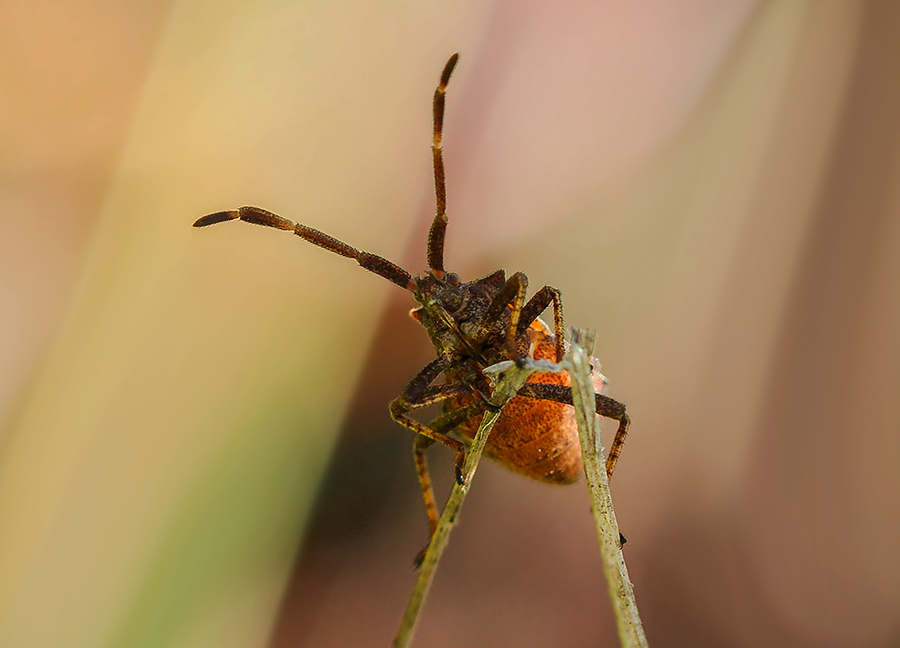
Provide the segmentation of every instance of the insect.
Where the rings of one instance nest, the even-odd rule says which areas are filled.
[[[558,289],[545,285],[526,301],[527,277],[519,271],[507,278],[504,269],[468,283],[444,268],[444,243],[447,224],[445,179],[442,149],[442,136],[446,88],[459,57],[455,53],[446,63],[433,97],[433,167],[437,209],[427,240],[427,272],[415,277],[398,265],[382,257],[359,250],[316,229],[296,223],[261,208],[249,206],[202,216],[193,225],[198,228],[235,219],[290,232],[313,244],[356,261],[360,266],[411,292],[418,305],[409,314],[426,329],[437,356],[418,372],[388,407],[393,420],[416,434],[413,448],[415,463],[432,536],[438,525],[438,512],[425,455],[426,450],[437,441],[456,452],[456,480],[462,484],[467,442],[473,438],[484,412],[495,407],[489,403],[490,387],[481,370],[498,362],[529,357],[559,362],[565,350],[562,303]],[[498,462],[530,478],[563,485],[576,482],[583,466],[568,374],[535,373],[502,412],[487,442],[486,453]],[[612,475],[625,440],[630,421],[624,405],[603,394],[605,383],[594,362],[596,413],[619,422],[606,462],[607,475]],[[408,416],[411,412],[440,402],[444,412],[427,425]],[[552,304],[554,325],[552,331],[538,316]]]

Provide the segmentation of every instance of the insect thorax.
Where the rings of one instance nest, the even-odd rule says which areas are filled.
[[[438,355],[460,355],[481,358],[489,363],[495,363],[509,319],[506,313],[501,316],[485,338],[475,347],[475,338],[494,297],[502,288],[505,283],[505,271],[499,270],[474,282],[460,283],[454,277],[449,280],[443,278],[439,279],[429,274],[416,278],[417,288],[414,295],[421,306],[411,311],[411,315],[425,327]]]

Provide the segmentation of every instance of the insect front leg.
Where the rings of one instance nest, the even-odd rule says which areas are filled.
[[[457,480],[461,479],[462,467],[465,457],[465,449],[462,443],[448,436],[442,431],[437,431],[431,426],[427,426],[408,417],[407,413],[468,392],[466,388],[460,385],[444,385],[425,389],[411,402],[409,396],[402,395],[391,403],[390,412],[394,420],[416,433],[413,449],[414,460],[429,524],[430,536],[437,529],[438,511],[426,458],[425,451],[436,441],[441,442],[457,452],[456,472]]]
[[[528,283],[527,277],[522,272],[515,272],[507,281],[494,297],[486,312],[481,324],[474,337],[477,346],[481,344],[490,333],[493,328],[503,315],[507,307],[511,307],[509,329],[505,332],[506,338],[506,345],[511,355],[515,358],[515,341]]]
[[[546,285],[531,297],[522,309],[518,322],[516,333],[518,335],[525,331],[549,305],[553,303],[554,325],[554,330],[556,338],[556,362],[561,362],[565,350],[563,316],[563,312],[560,293],[558,289]]]
[[[480,413],[488,407],[485,400],[478,398],[471,404],[440,416],[430,425],[425,425],[409,417],[408,413],[451,398],[472,393],[471,388],[462,384],[429,386],[450,362],[450,358],[442,357],[431,362],[412,378],[399,396],[390,404],[390,413],[394,420],[417,434],[413,449],[416,468],[431,533],[436,529],[438,517],[436,503],[424,451],[437,441],[457,452],[456,467],[456,479],[461,484],[463,480],[463,466],[467,452],[463,443],[447,435],[449,431]]]
[[[439,516],[425,453],[435,442],[435,438],[419,434],[414,442],[413,451],[417,474],[422,492],[428,518],[430,537],[434,534],[437,528]],[[485,401],[477,400],[469,405],[444,413],[427,426],[433,433],[443,435],[485,411],[488,407]],[[457,483],[463,483],[462,463],[457,463],[455,469]],[[454,386],[457,390],[450,392],[447,397],[467,393],[467,388]]]
[[[618,428],[606,460],[606,469],[608,478],[611,478],[625,442],[630,422],[630,418],[626,411],[625,405],[602,394],[595,394],[595,410],[598,415],[618,421]],[[519,396],[553,401],[573,405],[571,388],[566,386],[540,383],[526,383],[518,393]]]
[[[416,433],[413,449],[415,464],[418,478],[429,523],[430,535],[436,530],[438,517],[437,508],[426,459],[424,453],[436,440],[457,452],[456,467],[457,480],[461,478],[463,463],[465,459],[465,447],[461,442],[444,434],[436,432],[429,427],[407,416],[407,412],[438,402],[432,399],[427,402],[411,403],[401,395],[390,404],[390,412],[393,419],[400,424]],[[457,393],[448,393],[444,398],[448,398]]]
[[[424,424],[409,417],[407,413],[454,397],[473,394],[472,389],[464,385],[440,385],[426,388],[418,397],[411,398],[405,391],[390,404],[390,414],[395,421],[420,435],[441,443],[456,451],[457,455],[455,467],[457,482],[463,483],[463,466],[466,454],[466,446],[446,433],[481,413],[491,406],[480,396],[471,404],[444,414],[429,425]]]
[[[390,414],[395,421],[420,435],[430,438],[449,447],[457,452],[457,468],[460,472],[465,456],[465,448],[462,443],[407,416],[408,412],[441,402],[449,398],[469,392],[471,388],[461,385],[449,385],[429,386],[450,362],[450,357],[439,357],[427,365],[411,379],[397,398],[392,401],[389,407]]]
[[[417,555],[414,560],[416,567],[421,566],[431,541],[438,528],[439,516],[425,453],[435,442],[434,438],[418,434],[414,442],[413,451],[417,474],[425,505],[429,526],[429,541]],[[430,424],[429,428],[436,433],[445,434],[461,424],[480,414],[490,407],[485,400],[478,399],[470,405],[445,413]],[[463,476],[460,463],[456,467],[456,478],[458,483],[462,483]]]

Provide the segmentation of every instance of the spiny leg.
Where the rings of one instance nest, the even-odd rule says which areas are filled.
[[[425,451],[435,443],[436,438],[419,433],[415,438],[413,446],[414,461],[429,524],[430,537],[437,527],[438,519],[437,507],[426,458]],[[442,401],[448,398],[465,394],[471,392],[467,387],[460,385],[441,385],[433,387],[427,387],[416,402],[408,405],[412,409],[419,409]],[[448,430],[441,429],[436,432],[442,434]],[[435,429],[433,424],[430,427],[433,433]],[[456,479],[460,479],[459,472]],[[401,424],[406,425],[402,420]]]
[[[422,399],[425,392],[433,382],[447,366],[450,362],[451,358],[446,356],[440,356],[431,361],[420,370],[410,379],[401,392],[401,397],[412,403],[418,402]]]
[[[213,213],[202,217],[193,223],[193,227],[202,227],[232,220],[240,220],[250,223],[290,232],[311,243],[334,253],[356,260],[363,268],[383,277],[405,289],[414,290],[415,285],[411,276],[407,271],[385,258],[363,251],[358,250],[347,244],[316,229],[296,223],[261,208],[250,206],[244,206],[238,209]]]
[[[428,518],[430,535],[434,535],[438,522],[438,514],[425,453],[435,442],[434,438],[418,435],[415,440],[413,450],[415,463]],[[469,405],[444,413],[427,426],[434,432],[444,434],[484,412],[489,407],[485,400],[477,400]],[[461,484],[464,477],[461,473],[460,467],[457,466],[456,480]],[[458,393],[465,393],[465,388],[459,388]],[[456,394],[451,393],[445,398]]]
[[[624,445],[627,436],[630,423],[630,418],[624,410],[624,405],[623,408],[617,431],[608,453],[606,465],[608,477],[611,477]]]
[[[425,454],[426,450],[437,441],[457,451],[455,474],[457,483],[464,484],[463,464],[465,460],[465,446],[446,433],[481,413],[490,406],[485,398],[476,394],[476,400],[471,404],[445,413],[427,426],[406,416],[407,412],[441,402],[449,398],[473,393],[470,387],[460,384],[427,386],[446,365],[447,358],[439,358],[427,365],[408,384],[401,395],[390,404],[390,413],[394,420],[416,433],[413,449],[415,466],[429,525],[429,539],[436,532],[439,514]],[[424,557],[425,548],[416,556],[415,565],[419,565]]]
[[[619,425],[607,456],[606,467],[608,478],[611,478],[625,442],[630,422],[630,418],[626,412],[625,405],[604,395],[595,393],[595,410],[597,414],[618,421]],[[538,383],[527,383],[518,391],[519,396],[553,401],[573,405],[571,388],[566,386]]]
[[[555,337],[556,335],[556,362],[561,362],[565,349],[565,343],[563,335],[563,310],[559,290],[550,286],[544,286],[532,296],[523,308],[518,322],[517,335],[522,333],[547,307],[552,302],[553,306]]]
[[[523,308],[525,292],[527,288],[527,277],[520,271],[510,277],[494,297],[486,312],[481,324],[478,330],[473,337],[476,347],[480,347],[481,343],[486,339],[491,330],[502,317],[507,307],[511,305],[510,321],[506,334],[507,338],[506,343],[510,354],[514,356],[516,347],[515,342],[520,320],[520,315]]]
[[[418,479],[426,511],[429,527],[429,538],[433,537],[438,525],[439,514],[425,454],[426,450],[436,442],[432,439],[422,435],[417,435],[414,440],[413,449],[414,460]]]
[[[418,434],[439,442],[449,447],[457,452],[456,470],[458,481],[461,477],[463,464],[465,457],[465,449],[462,443],[440,430],[436,430],[408,417],[407,413],[445,400],[452,397],[472,393],[471,388],[462,384],[429,386],[453,359],[448,356],[441,356],[430,362],[409,381],[398,397],[391,402],[389,409],[392,419]]]
[[[453,396],[470,395],[474,398],[476,403],[481,403],[480,412],[493,407],[489,402],[489,396],[481,393],[469,386],[459,383],[431,386],[431,384],[454,359],[455,355],[437,357],[420,370],[406,385],[397,400],[404,399],[410,411],[441,402]],[[471,418],[474,414],[447,427],[447,424],[458,418],[458,414],[449,413],[441,416],[433,422],[432,427],[440,433],[448,431]],[[439,421],[442,426],[435,427]],[[461,408],[457,413],[467,408]]]
[[[476,393],[474,402],[468,405],[443,414],[427,426],[406,416],[408,412],[441,402],[449,398],[474,393],[470,387],[460,384],[430,385],[453,359],[448,356],[441,356],[431,361],[412,378],[403,389],[400,396],[391,403],[390,410],[393,420],[417,433],[413,448],[416,469],[428,518],[430,534],[434,534],[438,521],[437,507],[424,451],[436,441],[440,442],[457,451],[456,480],[461,483],[465,451],[462,443],[446,435],[449,431],[487,409],[487,399]]]
[[[445,66],[434,94],[433,105],[433,144],[432,148],[436,199],[436,214],[429,233],[427,252],[427,259],[428,265],[434,272],[435,276],[441,277],[444,271],[443,262],[443,254],[445,234],[448,220],[446,214],[446,190],[442,150],[442,135],[444,115],[446,89],[451,75],[457,63],[459,55],[455,53],[450,57]]]
[[[455,467],[456,480],[460,485],[464,483],[463,467],[466,455],[466,450],[464,444],[446,434],[443,430],[449,431],[461,423],[473,417],[487,408],[486,402],[479,400],[471,405],[456,412],[464,412],[471,408],[473,413],[463,420],[457,422],[451,426],[443,425],[438,428],[437,423],[441,421],[442,416],[431,426],[426,425],[407,416],[407,413],[447,399],[454,396],[473,393],[469,388],[461,385],[449,385],[429,388],[421,401],[411,402],[402,395],[392,401],[389,408],[392,418],[398,423],[418,434],[429,438],[445,445],[457,452]]]
[[[428,448],[434,444],[434,439],[421,435],[417,435],[413,446],[414,459],[429,525],[429,541],[415,557],[414,563],[417,568],[421,565],[431,541],[438,527],[439,521],[439,514],[425,454]],[[431,423],[429,427],[434,431],[442,433],[448,432],[485,411],[491,407],[486,400],[477,400],[467,406],[447,412]],[[462,484],[464,478],[458,465],[456,477],[458,483]]]

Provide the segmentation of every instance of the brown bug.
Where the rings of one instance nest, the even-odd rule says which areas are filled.
[[[467,441],[473,438],[484,412],[494,407],[489,403],[490,387],[481,370],[498,362],[526,357],[560,362],[565,349],[562,306],[558,289],[545,285],[526,302],[527,277],[520,271],[507,278],[503,270],[464,284],[456,274],[444,270],[443,253],[446,226],[446,192],[441,142],[446,88],[459,57],[454,53],[444,67],[433,100],[433,162],[437,210],[427,239],[428,272],[416,277],[385,258],[356,249],[324,233],[253,206],[205,215],[194,223],[195,228],[236,219],[293,233],[312,244],[357,261],[362,267],[410,291],[420,305],[409,313],[427,330],[438,356],[417,373],[390,405],[391,417],[415,433],[414,458],[432,535],[437,527],[438,514],[424,452],[436,441],[456,451],[456,479],[461,482]],[[533,375],[502,412],[486,445],[487,454],[502,464],[530,478],[550,483],[567,484],[577,481],[582,463],[568,374],[540,373]],[[630,421],[624,405],[600,393],[595,393],[596,413],[620,422],[606,462],[607,473],[611,477],[626,436]],[[409,417],[409,412],[443,402],[443,413],[427,426]],[[555,327],[552,332],[538,316],[552,304]],[[606,383],[595,367],[594,380],[596,390],[602,391]],[[443,384],[433,384],[443,374]]]

